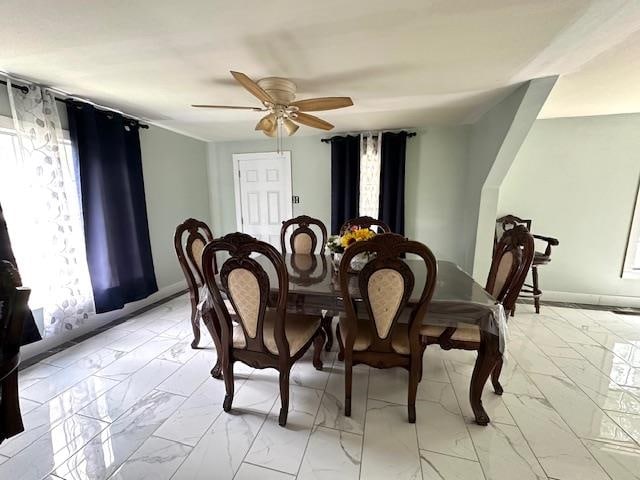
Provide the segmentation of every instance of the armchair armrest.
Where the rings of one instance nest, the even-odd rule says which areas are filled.
[[[559,241],[553,237],[549,237],[540,235],[532,234],[533,237],[547,242],[549,245],[553,246],[557,246],[559,245]]]
[[[559,241],[553,237],[549,237],[540,235],[532,234],[532,236],[536,239],[538,239],[547,242],[547,245],[544,253],[547,257],[551,255],[551,247],[559,245]]]

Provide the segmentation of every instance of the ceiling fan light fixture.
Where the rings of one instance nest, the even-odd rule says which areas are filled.
[[[256,125],[255,130],[260,130],[266,133],[268,132],[274,134],[269,136],[275,135],[277,128],[277,120],[274,114],[271,113],[263,117],[262,117]]]
[[[293,122],[293,121],[288,118],[284,118],[282,121],[283,126],[289,136],[290,136],[296,133],[296,132],[299,128],[300,127]]]

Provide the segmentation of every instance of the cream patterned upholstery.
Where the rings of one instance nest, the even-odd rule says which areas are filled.
[[[230,272],[227,279],[229,294],[235,305],[238,318],[243,323],[248,335],[252,338],[256,337],[259,312],[260,302],[260,290],[257,278],[249,270],[242,268],[236,268]]]
[[[356,337],[353,349],[355,351],[365,351],[371,346],[372,342],[373,334],[370,321],[365,319],[358,319]],[[392,347],[395,352],[401,354],[410,354],[408,330],[406,325],[397,325],[391,341]],[[346,318],[340,315],[339,324],[340,333],[343,340],[346,338]]]
[[[196,268],[197,266],[198,271],[201,275],[203,274],[202,263],[202,255],[205,245],[203,241],[199,239],[195,239],[191,246],[191,252],[196,263]],[[199,278],[198,281],[199,283]]]
[[[499,296],[508,278],[514,263],[514,259],[513,252],[509,251],[503,255],[501,259],[498,267],[495,281],[493,291],[490,293],[495,297]]]
[[[293,242],[293,247],[294,253],[299,254],[309,254],[313,253],[311,249],[312,249],[312,239],[310,235],[306,233],[301,233],[296,235],[295,236]]]
[[[320,327],[321,322],[320,318],[312,316],[297,314],[290,314],[288,313],[285,320],[285,332],[287,340],[289,344],[290,356],[294,356],[314,336]],[[267,349],[272,353],[278,355],[278,350],[275,339],[274,332],[277,315],[275,310],[270,309],[266,311],[264,326],[264,343]]]
[[[480,343],[480,330],[478,326],[466,324],[460,324],[454,333],[451,338],[453,341],[472,342]],[[445,330],[447,327],[426,325],[421,328],[420,335],[434,338],[438,338]]]
[[[398,271],[387,268],[376,270],[370,277],[367,285],[369,301],[379,338],[385,339],[388,335],[391,325],[400,305],[404,292],[404,279]]]

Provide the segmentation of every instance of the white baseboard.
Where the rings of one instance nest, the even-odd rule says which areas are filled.
[[[127,304],[122,309],[110,312],[99,314],[95,314],[87,319],[85,324],[81,326],[63,334],[53,336],[25,346],[21,348],[21,357],[23,361],[64,343],[86,334],[96,329],[116,320],[127,316],[145,307],[187,289],[186,280],[181,281],[160,289],[156,292],[145,299]]]
[[[542,301],[546,300],[551,301],[597,305],[623,307],[640,307],[640,297],[619,296],[611,295],[603,295],[579,293],[554,291],[545,290],[542,297]]]

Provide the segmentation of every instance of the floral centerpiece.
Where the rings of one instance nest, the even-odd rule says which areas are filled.
[[[332,255],[335,269],[338,270],[342,255],[348,247],[357,242],[370,240],[377,234],[369,228],[361,228],[357,226],[349,227],[343,235],[333,235],[328,238],[326,248]],[[354,271],[360,271],[369,260],[367,253],[362,253],[357,255],[352,259],[350,267]]]

